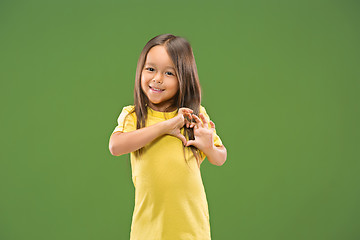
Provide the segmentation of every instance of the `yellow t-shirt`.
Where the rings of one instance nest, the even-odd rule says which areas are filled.
[[[132,179],[135,189],[135,203],[132,220],[130,236],[130,240],[207,240],[211,239],[208,205],[200,171],[193,154],[187,146],[185,152],[188,164],[184,161],[183,144],[181,140],[171,135],[163,135],[146,145],[142,156],[138,160],[132,151],[131,156]],[[118,126],[115,127],[113,133],[117,131],[128,132],[136,130],[136,116],[135,112],[129,115],[126,119],[124,129],[123,125],[125,117],[133,108],[133,105],[124,107],[118,118]],[[149,126],[176,116],[178,110],[171,112],[160,112],[147,107],[148,111],[148,118],[145,126]],[[214,130],[214,145],[219,146],[223,145],[220,139]],[[204,113],[206,118],[209,119],[205,109],[202,105],[199,112]],[[202,161],[206,156],[201,151]]]

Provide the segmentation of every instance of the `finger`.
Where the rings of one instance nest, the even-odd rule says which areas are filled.
[[[187,116],[186,120],[187,126],[187,128],[189,128],[192,121],[192,118],[191,113],[187,113],[186,116]]]
[[[194,143],[195,145],[195,141],[193,140],[189,140],[186,144],[185,146],[190,146],[191,145],[195,146]]]
[[[203,128],[203,124],[199,117],[194,114],[192,115],[196,122],[195,126],[196,125],[198,127],[202,126]]]
[[[191,113],[192,112],[185,110],[187,111],[182,111],[178,113],[178,115],[182,115],[186,120],[186,117],[190,119],[192,118]]]
[[[189,128],[191,122],[186,118],[185,120],[186,122],[186,127]]]
[[[192,120],[192,114],[191,113],[187,113],[187,115],[190,121]]]
[[[214,122],[210,120],[210,124],[212,129],[215,129],[215,125]]]
[[[193,112],[194,111],[190,108],[183,107],[179,109],[181,109],[181,110]]]
[[[176,135],[176,137],[177,137],[182,141],[184,146],[186,146],[187,142],[185,136],[179,133],[179,134]]]
[[[178,112],[182,114],[188,113],[192,113],[194,111],[192,109],[188,108],[180,108]]]
[[[192,115],[191,113],[190,116],[191,114],[190,125],[189,127],[191,128],[195,126],[196,126],[196,120]]]
[[[209,124],[206,118],[205,119],[205,115],[202,113],[200,113],[200,116],[204,124],[207,128],[209,128]]]
[[[191,128],[195,126],[195,122],[190,121],[189,124],[189,128]]]

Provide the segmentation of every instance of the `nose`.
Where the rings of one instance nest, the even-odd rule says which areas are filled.
[[[153,82],[160,83],[161,85],[162,81],[163,83],[161,73],[159,73],[155,75],[152,80]]]

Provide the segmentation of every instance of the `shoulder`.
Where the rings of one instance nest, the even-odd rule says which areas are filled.
[[[205,107],[202,105],[200,105],[199,113],[203,113],[207,118],[208,116],[208,114]]]
[[[202,105],[200,105],[200,113],[206,113],[206,110],[204,106]]]
[[[206,118],[210,118],[209,114],[206,109],[203,105],[200,105],[200,108],[199,113],[202,113],[205,117]],[[212,115],[211,112],[212,113],[210,109],[210,114],[211,115]]]
[[[128,105],[123,107],[119,116],[119,119],[124,119],[128,116],[132,118],[132,117],[136,116],[135,109],[134,110],[134,105]]]
[[[122,111],[124,111],[128,113],[132,112],[134,110],[135,106],[133,105],[128,105],[124,107],[123,107]]]

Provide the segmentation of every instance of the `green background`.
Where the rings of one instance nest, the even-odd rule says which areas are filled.
[[[360,173],[359,131],[360,53],[360,3],[355,1],[211,1],[17,1],[2,0],[0,4],[1,105],[0,226],[0,240],[14,240],[129,239],[130,227],[134,201],[129,154],[117,157],[110,155],[108,141],[122,107],[133,103],[133,88],[137,60],[144,45],[154,36],[165,33],[183,36],[189,40],[193,48],[203,92],[203,103],[216,126],[217,131],[228,151],[227,161],[220,167],[205,161],[201,168],[202,175],[209,205],[212,239],[281,240],[360,239]]]

